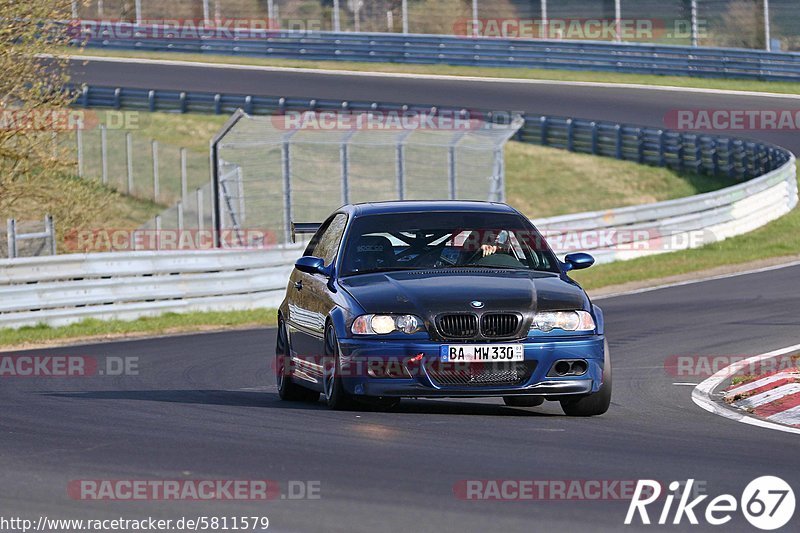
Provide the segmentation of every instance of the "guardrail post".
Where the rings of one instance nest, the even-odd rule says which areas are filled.
[[[16,241],[16,220],[10,217],[7,221],[7,236],[8,258],[11,259],[16,258],[17,254]]]
[[[621,124],[616,124],[615,127],[616,138],[615,151],[615,158],[621,160],[623,157],[623,130]]]
[[[544,116],[540,116],[540,143],[543,147],[548,145],[547,141],[548,133],[548,117]]]
[[[567,134],[566,145],[568,151],[573,152],[574,150],[574,122],[572,118],[568,118],[566,121],[567,130]]]
[[[108,169],[107,136],[107,129],[105,125],[100,125],[101,143],[101,181],[103,185],[108,185]]]
[[[595,156],[598,152],[598,134],[599,136],[598,126],[596,122],[590,122],[591,130],[591,153]]]
[[[155,112],[156,108],[155,95],[155,91],[151,89],[148,93],[148,101],[149,111],[151,112]]]
[[[47,213],[44,218],[45,228],[45,232],[48,236],[49,243],[50,247],[50,255],[57,255],[56,244],[56,236],[53,216]]]
[[[719,174],[720,167],[719,164],[719,156],[717,148],[717,144],[715,140],[711,138],[711,149],[712,169],[713,175],[716,176]]]
[[[727,153],[726,162],[728,178],[729,177],[733,178],[735,175],[733,147],[733,143],[732,139],[727,139],[726,148],[726,155]]]
[[[83,107],[85,108],[89,107],[89,88],[86,84],[82,87],[81,98],[81,102]]]
[[[284,205],[283,209],[284,231],[285,244],[291,242],[292,203],[291,176],[291,158],[290,145],[289,141],[284,141],[282,145],[282,173],[283,183]]]
[[[658,130],[658,139],[659,137],[658,146],[658,165],[662,167],[666,166],[665,151],[665,142],[664,144],[665,136],[665,132],[662,130]]]
[[[152,139],[151,144],[152,159],[153,169],[153,199],[155,203],[157,203],[160,195],[159,170],[158,147],[158,141]]]
[[[121,88],[115,88],[114,93],[113,106],[115,110],[119,110],[121,107]]]
[[[640,165],[644,162],[644,149],[643,132],[641,128],[636,128],[637,148],[637,160]]]
[[[214,113],[218,115],[222,113],[221,106],[221,95],[218,93],[214,95]]]
[[[185,92],[181,92],[179,97],[180,109],[180,113],[186,113],[187,111],[187,93]]]
[[[245,98],[245,112],[248,114],[253,114],[253,100],[251,95],[247,95]]]
[[[132,136],[131,132],[126,132],[126,152],[127,174],[127,194],[132,195],[134,188],[133,163],[133,143]]]

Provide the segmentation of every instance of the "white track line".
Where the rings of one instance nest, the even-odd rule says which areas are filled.
[[[63,55],[58,57],[79,61],[86,61],[195,67],[215,69],[228,69],[273,72],[311,73],[325,75],[365,77],[400,78],[423,80],[461,81],[514,84],[611,88],[724,95],[790,99],[800,100],[800,94],[774,93],[703,88],[622,83],[533,79],[446,75],[361,71],[269,66],[177,60],[113,57],[82,55]],[[52,57],[51,55],[43,54],[39,57]]]
[[[743,412],[731,409],[715,401],[712,397],[713,392],[725,379],[751,364],[758,363],[764,360],[800,350],[800,343],[788,347],[752,357],[735,363],[719,371],[709,378],[699,384],[692,392],[692,401],[697,405],[707,411],[732,420],[760,427],[789,433],[800,434],[800,428],[788,427],[765,420],[750,416]]]

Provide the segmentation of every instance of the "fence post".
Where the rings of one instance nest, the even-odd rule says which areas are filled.
[[[127,174],[127,194],[132,195],[134,187],[133,166],[133,143],[132,136],[131,132],[126,132],[126,152]]]
[[[548,26],[549,25],[548,18],[548,6],[547,4],[548,0],[541,0],[541,18],[540,35],[540,39],[547,39],[549,35]]]
[[[179,233],[183,231],[184,227],[184,212],[183,205],[182,201],[178,201],[176,205],[177,215],[177,221],[178,229]],[[180,242],[180,235],[178,239]]]
[[[203,0],[203,9],[204,25],[207,25],[210,21],[210,15],[209,0]],[[270,0],[270,5],[272,2],[272,0]],[[271,12],[269,16],[271,17]]]
[[[157,214],[154,218],[155,233],[156,245],[156,250],[161,250],[161,216]]]
[[[448,146],[448,166],[449,188],[449,198],[452,200],[456,199],[457,192],[456,175],[456,154],[454,146]]]
[[[478,0],[472,0],[472,27],[473,31],[471,36],[475,38],[479,37],[478,20]]]
[[[141,24],[142,18],[142,0],[136,0],[135,3],[135,12],[136,24]]]
[[[495,161],[495,165],[498,181],[497,201],[502,202],[506,202],[505,187],[505,173],[504,154],[503,150],[499,148],[495,148],[494,155]]]
[[[108,185],[108,169],[107,146],[107,130],[105,125],[100,125],[101,141],[101,169],[102,167],[101,181],[103,185]]]
[[[405,192],[405,147],[403,141],[398,141],[395,152],[396,162],[395,168],[396,172],[396,179],[398,199],[400,200],[404,200]]]
[[[7,228],[8,258],[11,259],[15,258],[17,254],[16,243],[16,220],[10,217],[7,221]]]
[[[82,178],[84,177],[84,167],[83,132],[79,127],[76,131],[77,151],[78,176]]]
[[[409,34],[408,13],[407,0],[402,0],[401,8],[402,14],[401,12],[402,18],[402,30],[403,34]]]
[[[50,251],[51,255],[57,255],[56,244],[56,237],[53,217],[49,214],[46,214],[44,219],[45,227],[45,233],[47,233],[49,240],[50,247]]]
[[[204,227],[204,201],[202,188],[197,188],[196,191],[197,213],[197,221],[198,231],[202,231]]]
[[[694,48],[698,46],[698,0],[691,0],[691,44]]]
[[[340,9],[339,0],[333,0],[333,28],[335,32],[341,32],[340,23]]]
[[[766,51],[771,51],[771,30],[770,15],[769,0],[763,0],[764,20],[765,28],[764,26],[765,37],[765,41]]]
[[[622,37],[621,32],[622,28],[621,15],[621,0],[615,0],[615,34],[616,32],[615,41],[618,42],[622,42]]]
[[[152,140],[151,143],[152,158],[153,168],[153,199],[155,203],[157,203],[160,195],[159,170],[158,149],[158,141]]]
[[[349,147],[347,142],[343,142],[340,146],[340,164],[341,184],[342,204],[349,204]]]
[[[282,173],[283,183],[284,205],[283,209],[284,229],[284,235],[285,243],[291,242],[292,203],[291,176],[290,145],[289,141],[284,141],[282,145]]]
[[[181,199],[184,203],[188,203],[188,194],[187,171],[187,153],[186,149],[182,147],[180,150],[180,158],[181,172],[180,176],[181,184]]]

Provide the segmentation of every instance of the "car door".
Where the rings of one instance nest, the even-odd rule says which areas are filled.
[[[308,367],[310,377],[321,377],[321,359],[324,354],[324,330],[327,318],[334,305],[328,285],[328,278],[321,274],[310,274],[294,269],[290,278],[289,290],[292,294],[289,299],[288,321],[290,340],[293,356],[298,359],[303,367]],[[321,226],[305,250],[304,255],[322,258],[327,268],[335,261],[347,221],[347,215],[339,213],[333,216]]]

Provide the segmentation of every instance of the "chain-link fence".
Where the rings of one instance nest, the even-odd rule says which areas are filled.
[[[84,4],[75,2],[75,15],[84,19],[127,20],[148,23],[196,24],[203,23],[262,28],[266,23],[275,28],[311,31],[401,32],[405,33],[563,39],[615,40],[669,44],[698,44],[704,46],[726,46],[800,50],[800,11],[796,0],[170,0],[93,0]]]
[[[133,197],[166,206],[172,205],[181,200],[186,201],[195,189],[208,183],[210,178],[208,153],[184,148],[142,137],[133,131],[100,125],[96,128],[59,133],[57,141],[61,146],[76,151],[77,173],[80,177],[94,180],[119,192]]]
[[[341,204],[400,199],[445,199],[504,200],[503,145],[523,125],[520,118],[511,118],[507,124],[488,123],[481,120],[449,116],[445,113],[435,116],[372,113],[311,112],[258,118],[238,112],[215,143],[220,226],[221,232],[233,232],[232,238],[248,241],[252,232],[266,243],[279,244],[290,241],[291,221],[320,221]]]

